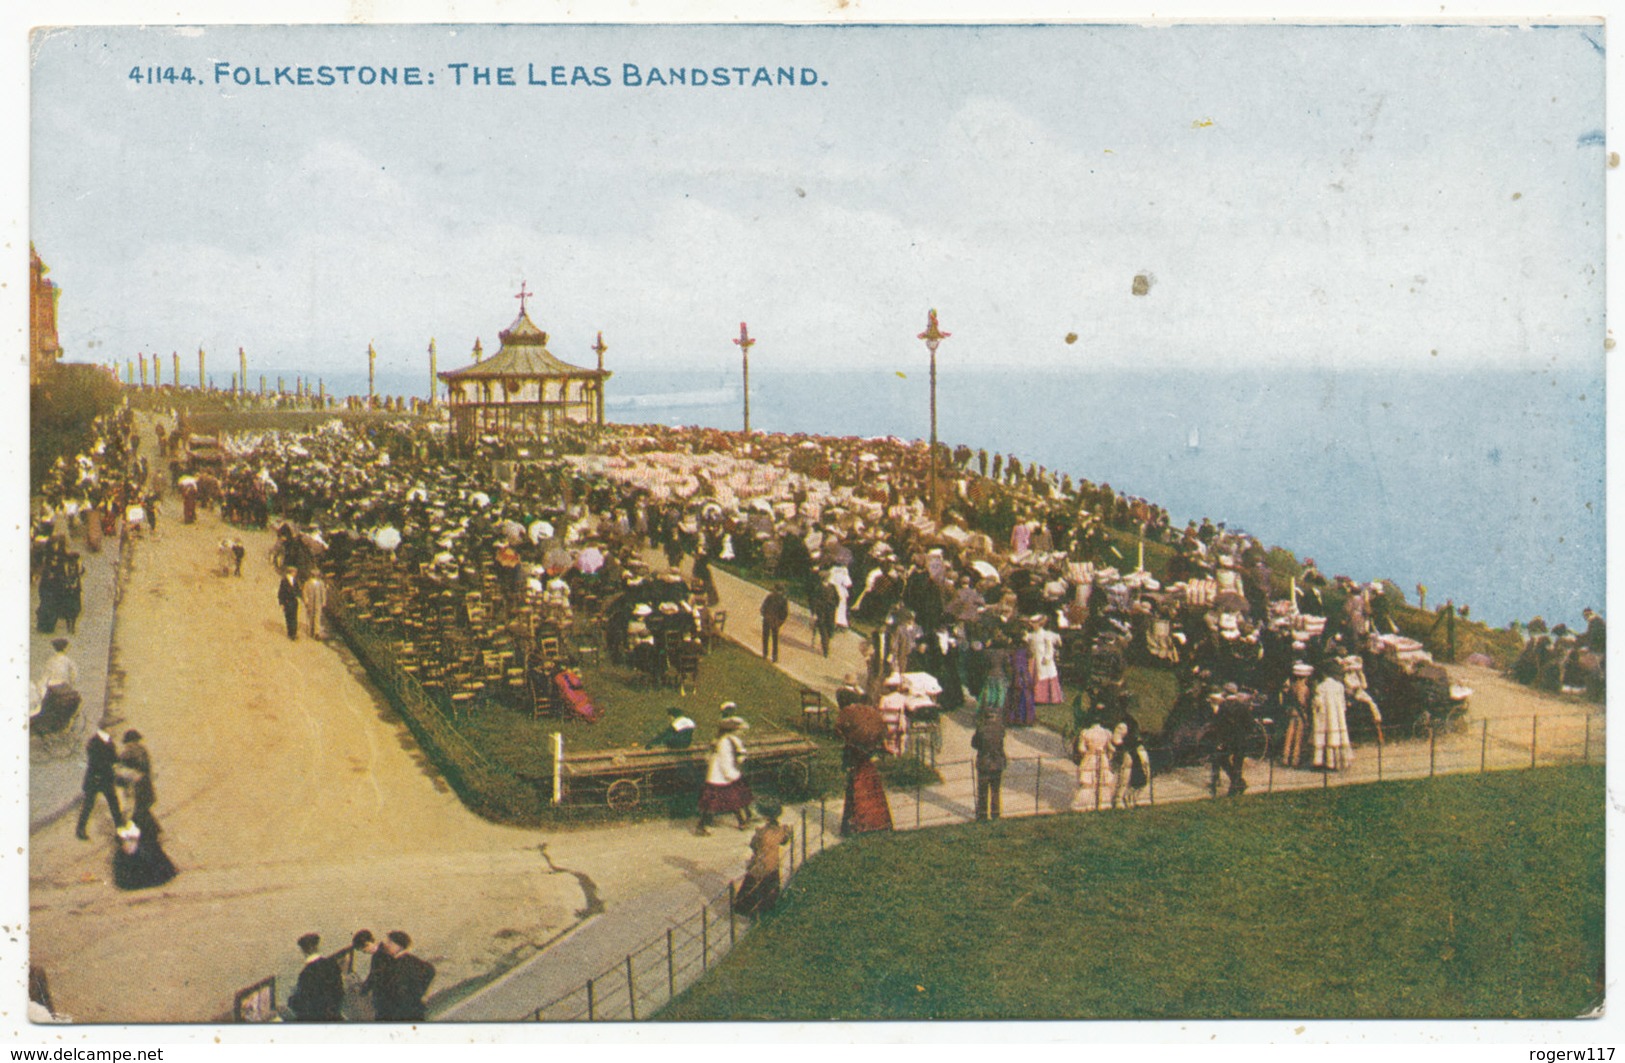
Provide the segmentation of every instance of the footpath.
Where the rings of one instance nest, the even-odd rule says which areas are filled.
[[[39,601],[38,581],[31,583],[29,602],[29,675],[35,682],[54,651],[51,643],[56,636],[70,639],[68,653],[78,667],[81,708],[72,726],[73,737],[62,756],[53,756],[38,739],[30,739],[29,804],[30,833],[79,808],[85,763],[85,743],[97,726],[113,726],[118,721],[107,715],[109,703],[116,698],[121,677],[112,650],[125,547],[121,538],[104,537],[100,552],[89,552],[82,529],[76,527],[69,541],[69,548],[82,556],[82,611],[73,634],[67,632],[65,622],[58,621],[54,634],[39,632],[36,620]]]

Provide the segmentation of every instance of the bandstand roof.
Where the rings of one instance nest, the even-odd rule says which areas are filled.
[[[499,378],[543,378],[547,377],[606,378],[612,374],[608,371],[578,366],[559,360],[546,349],[548,334],[537,327],[523,308],[511,326],[499,333],[501,344],[496,354],[480,362],[439,374],[440,380],[447,381]]]

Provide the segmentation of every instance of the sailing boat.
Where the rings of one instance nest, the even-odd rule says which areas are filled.
[[[1193,425],[1190,430],[1187,445],[1188,450],[1197,452],[1200,448],[1200,440],[1199,429]]]

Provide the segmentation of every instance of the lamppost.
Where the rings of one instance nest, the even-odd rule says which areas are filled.
[[[940,331],[936,309],[930,309],[926,330],[916,337],[926,342],[930,355],[930,501],[933,521],[940,524],[940,511],[938,495],[937,414],[936,391],[937,369],[936,357],[938,346],[942,340],[949,338],[952,334]]]
[[[743,365],[743,431],[748,436],[751,430],[750,424],[748,353],[751,346],[755,344],[756,340],[748,335],[747,327],[745,322],[741,322],[739,338],[732,341],[741,348]]]

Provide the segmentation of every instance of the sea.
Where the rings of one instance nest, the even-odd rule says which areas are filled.
[[[1452,600],[1492,625],[1539,616],[1576,625],[1583,607],[1605,608],[1605,384],[1600,364],[1595,371],[1480,370],[1466,373],[1320,370],[1027,371],[1010,368],[948,368],[938,380],[938,437],[1114,487],[1164,506],[1178,524],[1205,516],[1316,561],[1324,573],[1394,581],[1414,604],[1419,583],[1427,586],[1430,607]],[[751,422],[756,430],[919,439],[929,436],[928,374],[859,369],[791,371],[752,367]],[[739,428],[742,421],[741,387],[735,371],[616,368],[606,406],[610,421]],[[397,380],[380,372],[379,393],[424,394],[423,374]],[[365,391],[365,380],[339,375],[326,381],[332,392]]]

